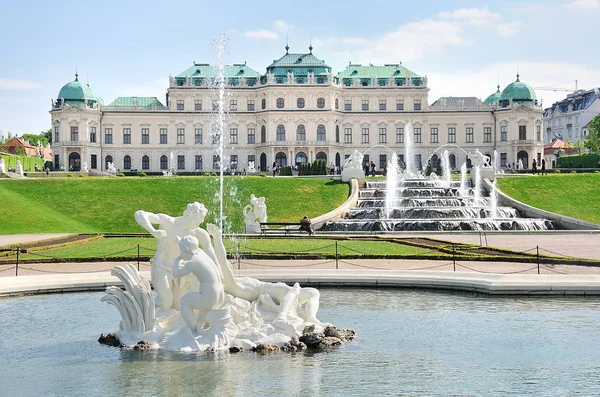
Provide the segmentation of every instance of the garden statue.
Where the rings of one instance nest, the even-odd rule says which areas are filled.
[[[261,233],[260,223],[264,223],[267,222],[267,208],[265,202],[265,198],[261,197],[257,198],[254,194],[251,194],[250,200],[250,204],[245,206],[243,210],[245,226],[245,233]]]
[[[255,162],[253,161],[249,161],[248,164],[248,173],[255,173],[256,171],[255,166]]]
[[[364,173],[362,165],[363,154],[354,149],[354,152],[345,160],[342,172],[342,181],[347,182],[354,178],[360,180],[364,180]]]
[[[82,172],[87,172],[85,173],[89,172],[88,168],[87,161],[83,161]]]
[[[116,175],[117,173],[117,171],[112,162],[108,162],[107,165],[107,172],[113,175]]]
[[[24,176],[23,168],[21,163],[20,160],[16,160],[16,173],[21,176]]]
[[[5,162],[3,158],[0,158],[0,174],[4,174],[6,173],[6,169]]]

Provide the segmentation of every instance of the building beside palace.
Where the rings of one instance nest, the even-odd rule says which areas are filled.
[[[572,144],[581,141],[585,141],[588,132],[587,128],[590,121],[600,113],[600,88],[595,88],[590,90],[580,90],[570,94],[564,99],[555,103],[544,111],[543,122],[545,130],[544,141],[546,144],[558,139],[565,141],[570,140]]]
[[[495,150],[503,167],[521,160],[527,168],[533,159],[539,162],[543,153],[542,110],[531,87],[517,79],[502,91],[498,90],[483,102],[474,97],[443,97],[429,104],[427,77],[416,74],[399,63],[376,66],[351,64],[336,75],[327,64],[311,53],[289,53],[286,45],[286,53],[267,67],[264,75],[245,64],[227,65],[224,70],[227,94],[224,105],[226,113],[222,137],[216,132],[214,113],[219,109],[218,92],[213,87],[218,69],[213,65],[197,63],[170,79],[165,103],[154,97],[120,97],[107,104],[88,86],[75,79],[63,87],[52,105],[54,167],[78,170],[85,160],[90,170],[104,171],[110,161],[121,171],[136,169],[151,172],[174,170],[180,172],[204,172],[217,170],[221,163],[214,146],[222,138],[225,147],[223,167],[241,171],[253,163],[264,172],[275,163],[279,165],[298,165],[320,159],[338,166],[356,149],[365,154],[365,161],[373,161],[381,170],[394,150],[404,162],[404,148],[409,139],[418,165],[431,157],[435,163],[445,147],[449,151],[451,167],[458,169],[467,158],[466,152],[478,149],[492,159]]]

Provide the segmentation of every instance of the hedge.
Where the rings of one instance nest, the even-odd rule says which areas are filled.
[[[6,170],[7,172],[9,167],[16,168],[16,161],[20,160],[24,172],[33,171],[35,170],[35,164],[38,164],[40,171],[44,170],[44,166],[45,162],[44,159],[37,157],[22,156],[14,155],[0,155],[0,158],[4,159],[5,163]]]
[[[564,168],[578,168],[582,166],[581,168],[599,168],[598,163],[600,160],[600,154],[581,154],[579,155],[565,155],[561,156],[558,160],[559,167]],[[572,166],[570,165],[572,161]]]

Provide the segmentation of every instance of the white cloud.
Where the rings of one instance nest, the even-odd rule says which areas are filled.
[[[600,8],[600,0],[576,0],[566,5],[567,7],[584,10],[587,10]]]
[[[274,32],[263,29],[261,29],[257,31],[246,31],[244,34],[246,37],[260,39],[275,40],[279,38],[278,34]]]
[[[468,9],[464,8],[448,12],[442,12],[438,15],[444,19],[463,20],[473,25],[480,27],[485,27],[491,24],[498,23],[503,17],[498,13],[489,11],[486,7],[482,9],[472,8]]]
[[[13,90],[26,90],[37,89],[43,87],[37,83],[32,81],[12,79],[0,79],[0,89]]]
[[[276,21],[275,22],[275,27],[278,31],[283,32],[288,32],[294,29],[295,26],[291,24],[289,24],[282,20],[278,20]]]
[[[496,32],[498,36],[505,37],[514,36],[518,34],[523,24],[519,21],[514,21],[509,23],[497,25],[496,28]]]

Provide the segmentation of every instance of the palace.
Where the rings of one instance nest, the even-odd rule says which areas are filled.
[[[543,151],[542,122],[543,111],[531,87],[517,79],[501,92],[500,88],[483,102],[474,97],[442,97],[429,105],[427,78],[411,71],[399,63],[375,66],[351,64],[337,74],[322,60],[313,55],[311,46],[308,53],[290,53],[286,45],[286,53],[266,68],[264,75],[244,64],[226,65],[223,70],[226,93],[224,101],[218,101],[218,91],[214,87],[218,70],[214,65],[197,63],[170,79],[165,104],[155,97],[119,97],[107,105],[90,87],[77,79],[63,86],[51,108],[53,136],[54,167],[79,170],[85,160],[92,171],[105,171],[109,162],[122,171],[135,170],[150,172],[173,170],[183,173],[208,172],[219,169],[222,163],[214,146],[223,138],[224,148],[222,166],[231,171],[244,171],[251,162],[257,170],[266,171],[272,164],[295,165],[320,159],[338,166],[356,149],[365,154],[365,161],[373,161],[381,170],[393,151],[399,153],[399,161],[404,161],[404,145],[410,140],[416,164],[440,158],[442,146],[449,151],[451,167],[458,168],[465,161],[470,164],[465,152],[477,149],[492,159],[495,150],[502,168],[521,160],[526,168],[534,158],[539,164]],[[224,104],[225,118],[221,136],[215,122],[220,103]],[[413,129],[405,129],[409,122]]]

